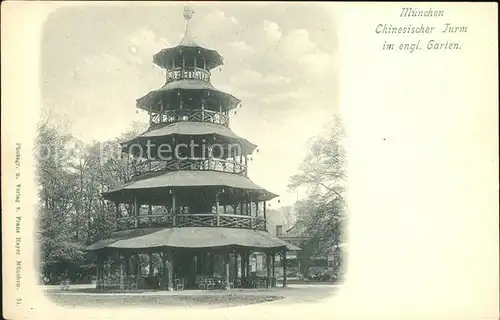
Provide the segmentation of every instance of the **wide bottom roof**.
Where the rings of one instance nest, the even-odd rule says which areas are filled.
[[[135,179],[125,184],[118,188],[102,193],[105,198],[121,192],[130,192],[142,190],[148,190],[156,188],[187,187],[200,187],[217,186],[244,189],[255,192],[253,199],[255,201],[269,200],[278,196],[262,188],[250,180],[248,177],[237,174],[213,171],[179,170],[165,173],[159,172],[155,176]]]
[[[128,230],[115,232],[109,237],[105,239],[88,246],[85,250],[90,251],[100,250],[105,248],[126,249],[171,248],[211,248],[234,247],[245,247],[259,249],[285,249],[290,251],[301,250],[300,248],[275,237],[265,231],[248,229],[225,228],[219,227],[179,227],[175,228],[145,228]]]

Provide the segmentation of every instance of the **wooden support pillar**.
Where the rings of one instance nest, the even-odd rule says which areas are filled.
[[[104,259],[103,254],[99,252],[97,256],[96,269],[96,274],[97,280],[96,287],[99,288],[103,287],[103,279],[104,279],[103,275],[103,271]]]
[[[198,253],[197,256],[196,260],[197,264],[197,270],[196,268],[197,275],[202,275],[203,273],[203,266],[202,253]]]
[[[173,277],[174,267],[173,260],[173,256],[171,252],[168,252],[167,255],[168,276],[168,291],[173,291]]]
[[[162,252],[161,254],[162,262],[162,275],[161,288],[164,289],[168,289],[168,285],[167,287],[168,281],[167,260],[167,257],[166,252]]]
[[[244,211],[243,198],[243,191],[241,191],[240,198],[241,198],[240,203],[240,214],[243,215],[244,215]]]
[[[250,258],[251,252],[249,252],[246,254],[245,261],[245,270],[246,274],[245,275],[248,281],[248,278],[249,280],[251,270],[250,265]]]
[[[125,289],[124,276],[125,278],[125,266],[126,260],[123,254],[119,253],[120,274],[120,289]]]
[[[134,227],[137,228],[138,228],[139,224],[140,206],[139,204],[136,196],[134,196]]]
[[[271,288],[271,280],[272,282],[271,275],[271,255],[268,253],[266,253],[266,257],[267,275],[267,287],[268,289]]]
[[[235,279],[238,278],[238,253],[234,252],[234,277]]]
[[[126,167],[126,175],[124,179],[125,181],[123,182],[125,182],[129,179],[131,178],[130,169],[130,156],[127,152],[126,158],[127,156]]]
[[[276,257],[274,251],[271,256],[272,278],[271,286],[274,287],[275,285],[275,259]]]
[[[283,275],[283,282],[282,286],[285,287],[287,287],[287,263],[286,252],[285,250],[282,254],[282,259]]]
[[[151,219],[152,213],[152,205],[148,205],[148,214],[150,217],[148,219],[148,223],[151,224],[152,222],[152,217]],[[151,160],[149,163],[151,167]]]
[[[204,112],[205,106],[205,102],[204,98],[201,102],[202,114],[202,121],[206,120],[205,119],[205,110]]]
[[[175,228],[176,224],[176,216],[177,212],[176,207],[176,196],[174,192],[172,191],[171,190],[172,196],[172,213],[173,225]]]
[[[160,106],[159,121],[160,124],[163,123],[164,115],[164,107],[163,100],[160,100],[159,103]]]
[[[108,257],[105,257],[104,262],[102,267],[103,273],[103,278],[104,280],[108,278],[109,272],[108,274],[107,262],[106,258]]]
[[[153,253],[149,253],[148,255],[149,261],[149,275],[150,277],[153,276],[153,267],[154,269],[153,260]]]
[[[161,285],[162,289],[166,289],[169,291],[173,291],[173,256],[172,252],[167,251],[163,251],[161,256],[162,258],[162,267],[163,271]]]
[[[240,270],[241,276],[242,286],[245,286],[246,285],[245,268],[246,264],[245,261],[245,257],[246,253],[242,253],[244,252],[240,253]]]
[[[141,271],[140,258],[138,254],[134,254],[134,260],[135,268],[134,268],[136,280],[136,285],[139,290],[139,279],[141,276]]]
[[[209,265],[210,269],[210,275],[213,276],[214,274],[214,269],[215,257],[214,252],[210,252],[210,262],[209,260],[210,267]]]
[[[197,256],[197,273],[198,275],[202,275],[203,273],[203,254],[201,253],[200,252]]]
[[[219,208],[219,191],[216,195],[216,226],[220,226]]]
[[[225,281],[225,290],[229,290],[230,288],[230,283],[229,270],[230,272],[229,262],[230,258],[229,253],[225,253],[224,260]]]
[[[152,125],[153,122],[152,117],[153,119],[152,110],[152,104],[149,109],[149,125]]]
[[[266,232],[267,230],[267,224],[266,209],[267,205],[265,200],[263,203],[263,212],[265,227]]]
[[[120,217],[121,219],[120,203],[116,202],[115,205],[115,215],[116,215],[114,228],[116,229],[114,230],[120,230],[121,228],[121,223]]]
[[[130,254],[128,253],[124,253],[124,270],[125,276],[130,276]]]

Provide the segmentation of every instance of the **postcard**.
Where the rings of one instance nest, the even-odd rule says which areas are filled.
[[[496,3],[243,2],[174,1],[170,2],[41,2],[5,1],[2,6],[2,216],[3,316],[8,319],[160,319],[164,318],[267,319],[499,319],[498,105],[498,7]]]

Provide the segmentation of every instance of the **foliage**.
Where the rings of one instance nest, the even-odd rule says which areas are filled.
[[[317,255],[325,255],[331,253],[337,258],[334,267],[335,278],[341,267],[339,263],[341,259],[340,246],[342,235],[342,230],[345,223],[345,212],[347,207],[343,197],[346,181],[345,163],[346,165],[345,151],[342,146],[344,131],[340,118],[336,116],[325,135],[321,135],[312,139],[307,156],[299,168],[299,172],[290,179],[289,189],[293,189],[304,186],[308,188],[308,194],[306,198],[296,204],[298,218],[296,227],[302,235],[308,236],[309,240],[301,245],[303,250],[298,253],[298,258],[300,259],[302,272],[307,276],[308,265],[311,257]]]
[[[37,178],[39,189],[38,218],[38,235],[40,246],[41,271],[46,277],[57,278],[64,274],[73,279],[84,274],[90,262],[86,258],[83,248],[109,234],[114,228],[115,207],[110,203],[103,200],[101,193],[122,183],[129,174],[125,159],[120,158],[119,142],[137,133],[141,128],[137,125],[119,139],[110,141],[85,144],[65,132],[64,127],[51,125],[45,118],[38,125],[38,134],[34,152],[37,158]]]

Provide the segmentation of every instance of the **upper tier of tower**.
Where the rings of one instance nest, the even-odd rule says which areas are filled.
[[[185,32],[182,40],[177,46],[164,49],[154,55],[153,62],[159,66],[169,71],[168,75],[174,80],[180,77],[179,73],[173,72],[182,68],[192,68],[192,69],[200,72],[196,76],[200,80],[204,80],[209,81],[209,71],[214,68],[223,64],[223,58],[217,51],[205,48],[196,43],[190,31],[189,24],[189,20],[193,17],[194,11],[191,7],[185,7],[183,11],[183,15],[186,20]],[[191,73],[191,77],[194,77]]]
[[[190,31],[189,22],[195,12],[189,7],[185,7],[183,13],[186,23],[185,33],[182,40],[177,46],[164,49],[154,55],[153,62],[166,70],[166,83],[160,88],[152,91],[137,100],[137,107],[150,112],[152,124],[160,124],[181,121],[208,121],[215,118],[214,123],[219,123],[228,126],[228,111],[238,106],[241,101],[229,93],[216,89],[211,83],[210,78],[212,69],[223,64],[223,60],[217,51],[205,48],[196,43]]]

